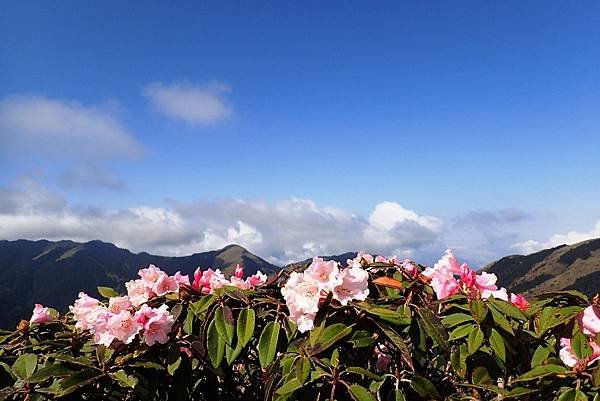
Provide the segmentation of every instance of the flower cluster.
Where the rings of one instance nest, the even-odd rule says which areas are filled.
[[[487,299],[491,296],[509,302],[509,297],[507,291],[504,287],[498,288],[496,284],[497,279],[496,275],[492,273],[482,272],[478,273],[470,268],[466,263],[459,264],[451,250],[447,250],[438,262],[436,262],[433,268],[429,267],[424,270],[423,275],[430,279],[430,285],[434,290],[438,299],[443,299],[459,293],[475,298]],[[521,309],[526,310],[529,306],[527,300],[521,295],[511,294],[510,298],[510,302]]]
[[[561,338],[560,342],[561,348],[558,355],[566,366],[573,367],[581,363],[589,365],[600,359],[600,345],[595,341],[595,337],[600,331],[600,307],[592,304],[580,313],[577,320],[582,333],[588,336],[589,345],[592,349],[592,354],[585,360],[579,360],[571,347],[571,340],[568,338]]]
[[[98,344],[109,346],[116,340],[126,344],[130,344],[138,334],[142,333],[142,338],[149,346],[157,342],[164,343],[168,340],[168,334],[174,321],[166,305],[156,308],[151,308],[144,303],[155,297],[178,292],[180,284],[189,285],[189,277],[178,272],[171,276],[152,264],[138,271],[140,278],[125,283],[128,295],[108,298],[108,306],[82,292],[70,309],[76,321],[76,327],[83,330],[89,330],[94,336],[94,341]]]
[[[200,291],[204,294],[212,293],[214,290],[226,286],[233,286],[242,289],[251,289],[264,284],[267,280],[267,276],[259,270],[253,275],[243,279],[244,273],[243,267],[238,263],[233,274],[228,281],[219,269],[214,270],[209,268],[209,269],[203,271],[198,267],[194,274],[194,279],[192,283],[192,287]]]
[[[148,268],[140,269],[138,273],[141,279],[131,280],[125,284],[127,289],[129,300],[133,306],[137,307],[145,303],[150,299],[157,296],[163,296],[169,293],[178,292],[180,284],[189,285],[189,277],[178,272],[171,276],[161,270],[155,266],[151,264]]]
[[[321,258],[315,257],[309,267],[303,273],[292,272],[286,284],[281,290],[290,314],[290,320],[296,324],[300,332],[310,331],[314,326],[314,320],[318,311],[320,302],[331,292],[334,299],[345,305],[352,300],[365,300],[369,293],[368,286],[369,273],[363,269],[361,262],[365,256],[371,259],[367,263],[372,263],[372,255],[360,254],[354,260],[348,260],[348,267],[340,269],[338,263],[334,261],[325,261]]]
[[[80,291],[78,298],[70,309],[76,323],[76,328],[88,331],[93,334],[95,343],[110,346],[116,341],[127,344],[131,343],[136,336],[140,335],[144,342],[150,346],[156,343],[167,343],[174,320],[165,304],[157,308],[153,308],[145,304],[153,298],[179,292],[180,285],[190,286],[189,277],[178,272],[171,276],[154,265],[138,270],[140,278],[126,283],[127,295],[110,297],[107,305]],[[264,284],[268,277],[259,271],[244,280],[244,272],[242,266],[238,264],[233,275],[228,281],[219,269],[196,270],[191,286],[203,293],[211,293],[216,289],[226,285],[244,289],[250,289]],[[48,308],[36,303],[30,323],[45,323],[53,319]]]

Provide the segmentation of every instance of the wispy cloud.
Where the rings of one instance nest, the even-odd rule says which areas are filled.
[[[126,128],[121,124],[113,113],[96,106],[85,106],[78,102],[54,99],[39,95],[14,95],[0,99],[0,145],[6,150],[23,150],[36,154],[50,155],[71,159],[96,160],[115,157],[136,157],[143,153],[143,148]]]
[[[565,244],[569,245],[591,239],[598,238],[600,237],[600,221],[599,219],[591,230],[582,232],[573,230],[566,233],[552,235],[547,240],[539,241],[533,240],[531,239],[516,243],[512,245],[512,248],[526,254],[536,252],[543,249],[550,248]]]
[[[113,173],[94,164],[86,164],[77,166],[65,172],[60,178],[59,182],[61,186],[66,189],[81,189],[86,190],[103,189],[117,191],[122,191],[128,188],[127,184],[123,180]]]
[[[188,82],[183,82],[168,84],[164,84],[160,82],[154,82],[147,85],[143,90],[143,94],[150,102],[156,110],[172,118],[182,120],[194,124],[202,124],[211,123],[223,120],[229,117],[232,113],[232,108],[225,97],[230,91],[229,86],[215,81],[204,85],[193,84]]]

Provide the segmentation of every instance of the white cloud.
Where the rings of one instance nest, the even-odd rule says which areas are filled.
[[[170,117],[192,123],[210,123],[223,120],[230,116],[232,112],[232,108],[228,103],[225,95],[230,92],[230,88],[226,85],[218,82],[212,82],[206,85],[197,85],[185,82],[167,85],[160,82],[154,82],[147,85],[143,90],[143,94],[151,103],[154,108],[160,112]]]
[[[144,251],[166,255],[181,255],[216,249],[231,243],[237,243],[274,263],[283,264],[318,255],[334,254],[361,249],[382,254],[396,253],[405,256],[425,251],[439,240],[442,222],[434,217],[420,215],[393,202],[383,202],[377,205],[367,219],[338,208],[320,206],[310,200],[295,198],[274,202],[231,199],[190,203],[170,201],[168,208],[134,207],[119,209],[108,209],[70,205],[58,195],[40,186],[31,186],[27,188],[0,188],[7,197],[18,199],[4,207],[0,203],[0,239],[34,238],[44,238],[54,240],[67,238],[81,241],[99,239],[136,251]],[[19,203],[18,198],[34,200]]]
[[[142,147],[122,125],[112,113],[99,107],[83,105],[77,102],[52,99],[38,95],[15,95],[0,99],[0,144],[4,150],[26,151],[36,154],[51,155],[69,159],[98,160],[114,157],[138,157],[143,151]]]
[[[539,251],[540,250],[554,247],[565,244],[568,245],[574,244],[579,242],[600,237],[600,220],[598,220],[592,229],[586,232],[570,231],[563,234],[554,234],[545,241],[528,240],[516,243],[512,245],[512,248],[516,249],[523,253],[527,254]]]

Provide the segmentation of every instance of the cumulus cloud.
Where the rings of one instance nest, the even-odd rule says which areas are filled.
[[[232,109],[225,96],[230,92],[230,88],[226,85],[218,82],[212,82],[206,85],[198,85],[186,82],[168,84],[164,84],[160,82],[154,82],[147,85],[143,90],[143,94],[150,102],[156,110],[170,117],[188,122],[194,124],[211,123],[225,119],[231,115]]]
[[[66,189],[105,189],[119,191],[127,189],[127,184],[116,175],[109,171],[101,168],[93,164],[83,164],[67,171],[60,177],[60,185]]]
[[[598,220],[592,229],[586,232],[572,231],[562,234],[555,234],[544,241],[537,241],[531,239],[516,243],[512,245],[512,248],[526,254],[533,253],[540,250],[554,247],[565,244],[568,245],[574,244],[579,242],[600,237],[600,220]]]
[[[432,216],[422,216],[393,202],[383,202],[375,206],[368,219],[338,208],[321,206],[310,200],[293,198],[276,202],[231,199],[186,203],[170,200],[166,208],[148,207],[137,207],[110,209],[70,205],[57,194],[40,186],[31,186],[22,188],[0,188],[5,197],[13,201],[0,204],[0,238],[9,239],[23,238],[72,239],[82,241],[94,239],[101,239],[135,251],[145,251],[167,255],[181,255],[216,249],[232,243],[237,243],[274,263],[282,265],[317,255],[325,255],[363,249],[375,253],[407,256],[426,251],[438,241],[442,230],[442,221]]]
[[[31,153],[89,160],[99,160],[115,157],[137,157],[143,152],[143,148],[111,112],[95,106],[85,106],[77,102],[54,99],[38,95],[14,95],[0,99],[0,145],[5,150],[26,151]]]

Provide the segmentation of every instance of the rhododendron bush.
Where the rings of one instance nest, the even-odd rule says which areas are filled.
[[[99,298],[81,292],[65,316],[46,306],[36,304],[29,321],[22,321],[14,332],[0,333],[0,400],[273,400],[533,400],[600,400],[600,306],[597,298],[591,301],[584,295],[574,291],[546,294],[529,300],[498,287],[494,274],[475,271],[448,252],[431,268],[406,260],[361,254],[343,264],[315,257],[309,265],[283,270],[268,278],[260,272],[246,278],[240,265],[229,278],[218,269],[198,269],[192,278],[178,273],[171,277],[153,265],[140,269],[138,278],[125,284],[126,293],[99,286]]]

